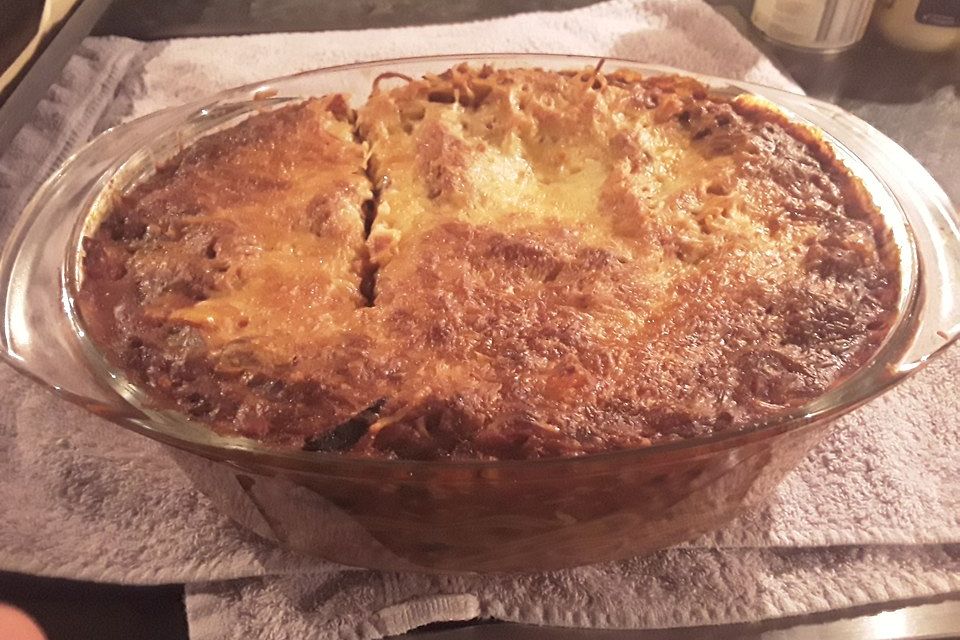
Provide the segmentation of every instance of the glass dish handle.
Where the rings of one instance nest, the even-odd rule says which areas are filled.
[[[108,131],[73,155],[58,172],[45,181],[21,214],[4,247],[0,262],[0,310],[4,324],[0,337],[0,357],[17,370],[50,387],[60,395],[97,413],[114,419],[142,415],[96,375],[91,375],[91,364],[65,310],[67,299],[63,269],[64,259],[77,218],[74,212],[88,208],[125,159],[143,143],[144,136],[158,135],[181,121],[196,105],[159,112]]]

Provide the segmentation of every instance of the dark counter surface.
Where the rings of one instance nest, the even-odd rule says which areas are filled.
[[[920,161],[940,183],[954,203],[960,203],[960,148],[960,50],[942,54],[924,54],[897,49],[869,30],[865,39],[852,49],[832,56],[802,52],[768,42],[748,21],[750,0],[708,0],[809,95],[837,105],[865,120],[899,143]]]

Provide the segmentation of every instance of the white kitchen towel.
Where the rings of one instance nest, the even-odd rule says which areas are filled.
[[[602,629],[658,629],[756,621],[760,619],[788,617],[960,591],[960,545],[933,546],[879,546],[822,548],[704,549],[674,549],[620,563],[539,574],[500,576],[447,576],[362,572],[347,574],[299,574],[187,586],[187,612],[193,640],[264,637],[363,640],[392,635],[435,621],[487,618],[531,624]],[[509,631],[502,629],[496,637],[509,637]]]
[[[0,545],[0,569],[71,578],[138,584],[189,582],[189,586],[188,605],[192,632],[198,639],[233,636],[217,618],[246,620],[272,637],[298,637],[297,624],[322,625],[336,638],[339,629],[363,629],[368,638],[427,621],[486,615],[536,622],[614,626],[672,625],[732,621],[801,613],[862,602],[898,600],[958,590],[955,546],[960,541],[959,400],[950,391],[960,383],[960,354],[954,351],[904,386],[853,415],[780,486],[767,507],[712,535],[647,559],[545,575],[480,579],[438,579],[352,570],[280,550],[232,525],[189,485],[158,444],[105,423],[57,399],[2,368],[0,382],[7,393],[0,407]],[[189,39],[149,46],[123,39],[90,39],[79,55],[104,63],[66,74],[37,111],[58,115],[34,120],[0,161],[0,208],[5,229],[32,184],[54,163],[44,149],[61,156],[68,136],[78,139],[103,126],[236,84],[329,64],[392,56],[465,51],[544,51],[621,56],[790,88],[791,84],[722,18],[699,1],[615,1],[568,12],[531,14],[480,23],[369,31]],[[862,575],[888,576],[865,587],[855,573],[833,566],[839,556],[851,568],[856,549],[802,549],[829,545],[878,545],[859,557]],[[106,112],[80,118],[73,107],[92,97],[91,85],[118,99]],[[650,584],[672,583],[671,595],[653,605]],[[684,574],[665,572],[683,557]],[[566,608],[582,612],[561,620]],[[105,75],[112,59],[117,69]]]
[[[38,104],[33,116],[9,145],[0,155],[0,237],[6,238],[12,225],[29,198],[46,177],[59,167],[75,150],[95,133],[98,122],[114,100],[116,91],[132,66],[146,47],[142,43],[118,38],[90,39],[82,44],[66,65],[58,82],[50,88],[45,99]]]
[[[181,39],[170,41],[164,51],[147,63],[144,75],[144,90],[134,105],[132,116],[140,116],[160,108],[185,102],[212,91],[308,69],[363,60],[375,60],[416,55],[505,52],[541,52],[619,57],[670,66],[706,74],[742,79],[797,91],[797,86],[782,74],[725,19],[700,0],[615,0],[565,12],[541,12],[479,22],[390,29]]]

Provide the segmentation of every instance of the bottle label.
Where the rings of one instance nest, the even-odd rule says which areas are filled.
[[[827,3],[823,0],[811,2],[804,2],[800,0],[758,0],[754,5],[752,18],[755,24],[772,37],[794,44],[808,44],[816,41],[818,32]]]
[[[920,0],[915,15],[916,21],[922,24],[947,27],[960,27],[960,0]]]

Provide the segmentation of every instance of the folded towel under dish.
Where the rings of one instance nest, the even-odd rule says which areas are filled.
[[[488,616],[538,623],[604,627],[654,627],[742,621],[960,591],[960,423],[960,399],[950,392],[960,381],[960,353],[955,350],[904,385],[851,416],[779,487],[767,506],[719,531],[675,549],[626,562],[537,575],[486,577],[436,577],[354,570],[280,550],[231,524],[188,484],[160,445],[105,423],[51,396],[5,367],[0,370],[5,398],[0,404],[0,501],[6,509],[0,524],[0,569],[68,578],[138,584],[186,582],[191,636],[205,639],[257,635],[291,637],[376,637],[433,621]],[[88,40],[0,163],[0,228],[6,231],[30,191],[79,142],[103,126],[233,85],[329,64],[404,55],[474,51],[545,51],[621,56],[785,87],[793,86],[727,22],[700,1],[623,0],[566,12],[529,14],[479,23],[370,31],[190,39],[150,45],[117,38]]]
[[[960,545],[884,546],[818,548],[674,549],[624,562],[548,573],[511,576],[438,576],[382,573],[300,574],[187,586],[187,605],[192,637],[206,639],[255,637],[264,629],[271,629],[269,637],[286,638],[320,637],[347,640],[381,637],[435,621],[489,618],[545,625],[623,629],[671,628],[753,621],[947,593],[960,589]]]

